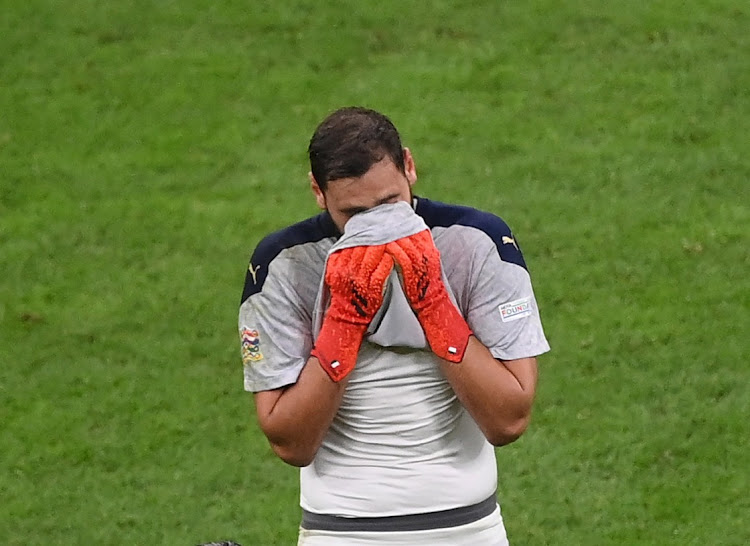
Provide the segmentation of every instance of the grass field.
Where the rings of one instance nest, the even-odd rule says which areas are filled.
[[[245,545],[294,545],[298,521],[297,472],[273,457],[252,416],[251,397],[242,391],[236,313],[248,257],[263,234],[316,212],[307,185],[306,144],[317,122],[337,106],[362,103],[391,116],[414,153],[419,173],[418,194],[495,211],[514,228],[530,266],[552,351],[543,361],[533,426],[519,442],[499,450],[500,498],[513,545],[744,545],[750,543],[750,391],[747,360],[750,355],[750,4],[737,0],[629,2],[477,1],[360,2],[291,0],[257,2],[29,0],[3,3],[0,42],[0,545],[182,545],[231,538]]]

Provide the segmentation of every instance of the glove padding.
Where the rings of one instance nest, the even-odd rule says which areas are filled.
[[[466,321],[451,300],[443,281],[440,259],[440,254],[433,241],[429,230],[424,230],[416,234],[399,239],[386,245],[387,252],[393,256],[400,271],[405,294],[421,325],[431,349],[439,357],[452,362],[460,362],[463,358],[470,337],[472,333]]]
[[[385,252],[385,245],[347,248],[336,252],[328,257],[325,275],[325,282],[330,291],[331,301],[311,354],[317,358],[332,380],[338,382],[354,369],[360,347],[368,326],[379,309],[382,305],[385,284],[393,267],[393,258]]]

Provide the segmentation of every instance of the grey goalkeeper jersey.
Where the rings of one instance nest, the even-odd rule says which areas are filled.
[[[497,478],[494,450],[459,401],[440,371],[436,356],[415,344],[385,347],[377,342],[377,331],[362,346],[340,409],[311,466],[301,469],[301,506],[311,512],[360,517],[430,512],[475,504],[494,492]],[[328,215],[324,213],[272,234],[261,241],[251,258],[238,319],[246,390],[254,392],[278,388],[295,383],[310,354],[314,342],[317,302],[327,255],[340,236]],[[508,226],[498,217],[475,209],[416,198],[414,211],[430,229],[441,256],[445,279],[458,307],[473,332],[497,359],[509,360],[540,355],[548,350],[524,257]]]

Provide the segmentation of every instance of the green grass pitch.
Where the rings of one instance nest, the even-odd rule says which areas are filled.
[[[0,545],[156,544],[177,546],[224,538],[259,546],[295,544],[298,516],[297,472],[273,457],[253,418],[251,397],[242,391],[236,313],[248,257],[261,235],[316,212],[306,177],[305,146],[317,122],[338,106],[357,104],[380,109],[393,119],[416,157],[420,195],[479,207],[500,214],[513,228],[528,260],[553,352],[544,357],[532,427],[518,443],[499,449],[500,497],[510,538],[515,545],[744,545],[750,543],[750,392],[747,363],[750,352],[750,4],[737,0],[598,2],[580,0],[360,2],[293,0],[274,2],[26,0],[4,3],[0,20]]]

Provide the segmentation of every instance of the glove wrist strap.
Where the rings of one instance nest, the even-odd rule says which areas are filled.
[[[338,382],[348,375],[355,367],[359,349],[368,326],[364,325],[345,323],[329,316],[325,318],[311,355],[316,357],[325,371],[334,382]]]
[[[462,361],[467,347],[469,338],[472,334],[471,330],[465,320],[446,293],[445,297],[437,299],[429,306],[417,315],[431,349],[438,356],[451,362],[457,363]]]

